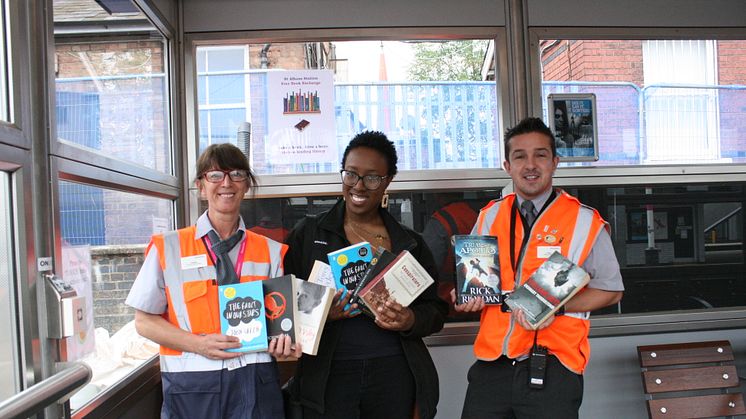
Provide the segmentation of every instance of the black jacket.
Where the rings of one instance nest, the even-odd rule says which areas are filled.
[[[402,348],[416,383],[416,402],[422,419],[434,418],[439,396],[438,376],[434,364],[422,338],[442,329],[448,307],[446,303],[437,296],[436,288],[433,284],[410,305],[415,315],[415,323],[411,330],[400,334]],[[327,253],[351,245],[345,236],[343,224],[345,211],[344,201],[340,199],[333,208],[313,219],[307,217],[299,222],[287,238],[289,249],[284,260],[284,270],[306,280],[316,259],[328,263]],[[334,351],[340,336],[339,321],[331,321],[325,326],[317,356],[303,355],[299,361],[291,392],[295,401],[324,413],[324,394]],[[438,271],[430,251],[419,234],[400,224],[385,210],[381,209],[380,213],[392,243],[392,252],[396,254],[407,249],[435,279]]]

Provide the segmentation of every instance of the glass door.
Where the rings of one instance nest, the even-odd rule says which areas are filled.
[[[16,298],[17,271],[16,267],[13,214],[14,214],[11,183],[11,174],[0,170],[0,336],[4,337],[0,342],[0,400],[4,400],[15,394],[20,390],[19,379],[19,333],[18,320],[16,314]]]

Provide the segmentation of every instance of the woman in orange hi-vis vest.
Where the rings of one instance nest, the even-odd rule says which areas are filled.
[[[276,366],[272,357],[300,356],[300,346],[292,347],[288,336],[270,341],[268,352],[246,353],[225,351],[241,346],[238,338],[221,334],[218,309],[218,285],[259,280],[283,275],[282,263],[287,246],[247,230],[239,214],[242,198],[256,182],[246,157],[238,148],[230,144],[210,145],[198,159],[195,184],[208,204],[208,210],[198,218],[196,224],[183,229],[153,236],[146,252],[146,258],[125,303],[136,309],[135,322],[137,332],[161,345],[160,358],[164,401],[161,412],[161,418],[253,418],[271,419],[284,417],[282,398]]]
[[[504,304],[485,306],[480,296],[454,308],[458,311],[481,312],[480,329],[474,345],[477,360],[468,373],[469,382],[461,418],[577,418],[583,395],[583,374],[590,352],[588,337],[590,312],[620,301],[624,287],[606,224],[595,209],[583,205],[575,198],[563,191],[552,187],[552,177],[559,162],[552,133],[539,118],[527,118],[505,133],[505,169],[511,176],[515,192],[491,203],[481,210],[471,234],[497,236],[500,268],[500,286],[503,294],[508,294],[525,281],[555,250],[587,271],[591,278],[590,283],[565,304],[565,314],[549,318],[534,332],[521,310],[510,314]]]

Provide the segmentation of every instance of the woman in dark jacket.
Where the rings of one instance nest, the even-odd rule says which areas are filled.
[[[435,287],[431,286],[407,308],[391,301],[375,310],[376,320],[359,313],[354,304],[344,311],[350,297],[337,292],[322,337],[317,356],[303,356],[299,361],[291,392],[294,399],[302,404],[304,418],[380,418],[393,419],[418,417],[424,419],[434,417],[438,400],[438,379],[435,367],[422,338],[441,330],[448,305],[437,297]],[[382,246],[396,254],[407,249],[434,278],[437,272],[432,255],[419,234],[397,222],[388,212],[385,191],[397,171],[397,158],[394,146],[383,133],[367,131],[357,135],[345,150],[342,165],[343,198],[330,210],[315,217],[305,217],[288,236],[289,250],[285,258],[285,271],[304,279],[308,277],[315,260],[327,262],[327,253],[365,240],[375,247]]]

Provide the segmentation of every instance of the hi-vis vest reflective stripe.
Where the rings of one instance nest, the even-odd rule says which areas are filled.
[[[608,226],[595,209],[583,205],[575,198],[558,189],[557,196],[535,221],[529,233],[528,242],[521,258],[521,248],[525,232],[518,213],[515,229],[515,254],[519,271],[514,273],[510,258],[510,218],[516,196],[511,194],[500,200],[494,201],[482,210],[476,225],[478,234],[498,236],[501,287],[504,292],[512,291],[517,283],[522,283],[546,260],[537,256],[539,246],[560,246],[562,254],[578,265],[583,264],[602,229]],[[510,313],[503,313],[498,306],[487,306],[482,312],[479,331],[474,347],[476,358],[483,360],[494,360],[503,355],[513,358],[528,354],[533,343],[534,332],[527,330],[512,322]],[[538,344],[545,346],[569,369],[579,374],[583,372],[587,364],[590,353],[588,338],[589,325],[589,313],[568,313],[555,318],[551,326],[538,332]]]
[[[184,330],[197,334],[220,333],[218,298],[218,286],[215,280],[216,271],[205,245],[201,239],[195,239],[196,226],[191,226],[180,230],[168,232],[162,235],[153,236],[150,246],[155,246],[158,251],[160,265],[163,271],[169,310],[163,315],[168,321]],[[240,281],[244,282],[267,279],[281,274],[282,261],[287,250],[287,246],[247,230],[244,238],[247,240],[243,266],[240,275]],[[208,266],[183,270],[181,266],[181,258],[197,255],[205,255]],[[172,357],[182,356],[194,358],[195,354],[183,354],[179,351],[161,346],[160,354]],[[196,370],[221,369],[222,362],[198,357],[206,363],[216,362],[217,368],[196,368]]]

